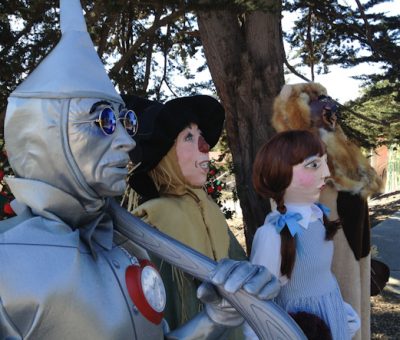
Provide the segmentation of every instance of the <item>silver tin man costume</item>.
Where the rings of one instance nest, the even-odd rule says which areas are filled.
[[[120,114],[124,104],[108,77],[90,39],[78,0],[61,0],[60,10],[62,38],[56,47],[9,97],[5,126],[5,136],[9,160],[17,177],[6,179],[16,199],[12,205],[18,216],[0,223],[0,339],[94,339],[98,340],[119,339],[204,338],[219,339],[225,328],[242,322],[236,311],[216,303],[207,304],[208,316],[204,311],[179,329],[164,335],[167,329],[162,321],[145,315],[134,297],[136,290],[128,284],[129,269],[139,267],[138,258],[147,258],[147,253],[141,248],[121,237],[115,238],[113,220],[107,213],[109,197],[123,194],[127,172],[128,152],[136,145],[121,123],[114,118],[114,130],[107,132],[103,125],[110,122],[98,120],[104,109]],[[261,295],[264,287],[270,287],[272,298],[276,291],[269,286],[271,275],[263,269],[240,264],[227,260],[216,271],[217,280],[239,289],[246,283]],[[163,284],[150,269],[143,273],[140,287],[149,304],[159,312],[163,307]],[[199,294],[204,297],[212,290],[205,288]],[[147,285],[145,277],[155,281]],[[250,278],[247,283],[238,277]]]
[[[62,38],[56,47],[10,96],[6,114],[5,135],[9,159],[17,177],[6,180],[17,200],[13,205],[19,216],[1,225],[0,244],[0,339],[137,339],[162,338],[162,327],[151,323],[138,312],[130,298],[125,285],[125,269],[136,260],[121,248],[113,245],[113,221],[104,211],[107,201],[104,197],[118,195],[125,186],[122,175],[128,162],[127,152],[134,147],[134,142],[119,123],[113,135],[105,136],[95,124],[78,122],[93,119],[97,112],[88,115],[94,103],[107,100],[117,113],[123,102],[108,77],[90,39],[78,1],[63,1],[61,5],[61,22]]]

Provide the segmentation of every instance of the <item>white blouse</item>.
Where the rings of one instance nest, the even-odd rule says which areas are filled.
[[[276,230],[274,225],[265,221],[263,225],[257,229],[253,242],[250,260],[253,264],[264,265],[274,275],[279,278],[281,285],[287,284],[288,279],[286,275],[282,276],[280,271],[281,261],[281,254],[280,250],[281,246],[281,239],[280,235]],[[314,204],[289,204],[285,204],[288,212],[300,213],[303,218],[299,222],[300,226],[307,230],[310,223],[318,219],[322,219],[323,214],[320,208]],[[272,214],[279,214],[278,210],[273,210],[266,218]]]
[[[273,274],[278,277],[281,285],[287,284],[288,280],[287,276],[282,276],[280,271],[281,261],[281,251],[280,253],[281,241],[280,235],[276,230],[274,225],[265,221],[263,225],[257,229],[253,242],[251,256],[250,258],[252,263],[265,266]],[[298,222],[302,228],[307,229],[310,223],[318,219],[322,219],[323,213],[321,209],[315,204],[285,204],[288,212],[301,213],[302,219]],[[350,336],[353,337],[354,335],[360,327],[360,321],[359,317],[352,307],[348,303],[344,302],[344,306],[347,314],[348,328]],[[258,338],[255,333],[246,322],[244,328],[244,333],[246,340],[257,340]],[[280,214],[275,208],[266,218],[272,214]]]

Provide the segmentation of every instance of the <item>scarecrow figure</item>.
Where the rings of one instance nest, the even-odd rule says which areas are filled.
[[[244,251],[230,230],[223,215],[218,206],[208,195],[204,189],[209,168],[209,150],[218,142],[224,122],[224,109],[216,99],[205,95],[176,98],[163,104],[149,101],[135,96],[124,96],[128,109],[133,109],[138,115],[139,127],[136,137],[137,147],[129,153],[135,168],[129,180],[130,185],[141,197],[142,203],[133,210],[133,214],[174,238],[215,260],[219,260],[225,257],[236,259],[246,259]],[[202,305],[196,296],[198,281],[167,263],[154,260],[158,263],[167,291],[166,318],[171,327],[176,327],[190,319],[202,309]],[[238,338],[242,338],[241,329],[235,332]]]
[[[329,97],[325,88],[317,83],[305,83],[303,84],[285,85],[275,100],[272,123],[277,132],[294,129],[307,129],[319,135],[324,142],[326,146],[331,177],[320,198],[321,203],[327,205],[331,210],[330,218],[337,221],[343,226],[338,231],[334,239],[335,248],[332,269],[338,280],[344,300],[353,306],[361,318],[361,329],[353,339],[370,339],[370,228],[367,201],[368,197],[379,192],[382,185],[381,180],[359,148],[347,138],[337,121],[338,110],[335,101]]]

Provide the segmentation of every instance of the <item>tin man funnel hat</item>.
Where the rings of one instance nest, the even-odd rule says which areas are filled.
[[[104,205],[104,197],[100,196],[89,184],[77,163],[71,147],[79,145],[82,136],[86,136],[85,125],[80,125],[83,133],[70,135],[70,127],[75,118],[89,116],[90,107],[100,100],[106,100],[113,104],[123,104],[123,100],[117,92],[107,74],[102,62],[98,56],[87,30],[82,8],[79,0],[60,0],[60,23],[62,35],[59,42],[37,67],[9,96],[4,131],[4,135],[9,162],[15,174],[15,178],[6,179],[17,201],[25,204],[41,215],[45,211],[51,211],[65,221],[70,221],[72,215],[64,208],[54,213],[56,199],[54,192],[62,199],[65,208],[66,202],[79,201],[79,206],[86,211],[80,214],[82,220],[100,211]],[[102,156],[98,143],[93,138],[91,165]],[[38,192],[38,186],[45,195],[32,195],[31,192]],[[78,225],[75,220],[71,225]],[[27,194],[28,188],[32,189]],[[66,200],[65,195],[70,196]]]
[[[102,62],[97,54],[92,41],[88,33],[81,5],[79,0],[60,0],[60,23],[62,36],[59,42],[51,52],[25,80],[11,93],[10,97],[41,98],[101,98],[123,103],[122,99],[116,91],[105,70]]]

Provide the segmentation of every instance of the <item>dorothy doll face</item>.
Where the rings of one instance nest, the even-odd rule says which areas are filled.
[[[327,163],[327,157],[325,153],[322,157],[315,155],[307,158],[302,162],[292,167],[293,173],[291,183],[285,192],[284,201],[288,203],[313,203],[318,200],[320,193],[324,186],[326,178],[330,176],[330,174]]]

